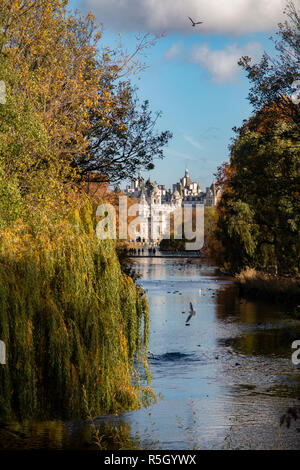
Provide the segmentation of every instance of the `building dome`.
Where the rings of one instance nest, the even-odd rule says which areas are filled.
[[[185,174],[183,178],[181,178],[181,182],[182,186],[186,188],[187,187],[189,187],[192,183],[192,181],[189,175],[189,172],[187,168],[185,170]]]

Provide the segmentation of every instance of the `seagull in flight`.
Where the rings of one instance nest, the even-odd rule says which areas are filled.
[[[190,321],[192,317],[196,315],[196,311],[195,311],[191,302],[190,303],[190,312],[188,318],[186,320],[186,326],[189,326],[189,321]]]
[[[194,26],[202,24],[204,23],[202,21],[196,22],[190,17],[188,17],[192,23],[192,27],[196,27]]]

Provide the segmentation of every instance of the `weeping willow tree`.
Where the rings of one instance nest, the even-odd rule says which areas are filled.
[[[143,294],[121,270],[114,241],[99,241],[96,236],[96,221],[91,204],[81,193],[78,197],[77,175],[71,164],[75,156],[89,154],[87,137],[91,112],[96,112],[108,129],[120,110],[102,80],[103,76],[118,76],[119,68],[112,65],[112,56],[100,43],[101,36],[92,16],[70,15],[67,0],[1,0],[0,5],[0,76],[5,85],[5,104],[0,104],[0,339],[6,343],[6,364],[0,366],[0,417],[2,421],[31,418],[72,418],[85,416],[87,407],[91,414],[118,412],[139,407],[144,400],[151,399],[151,390],[141,385],[141,375],[149,377],[145,357],[149,325],[147,304]]]
[[[139,407],[144,400],[151,400],[152,394],[150,387],[141,385],[141,368],[136,365],[146,365],[145,352],[147,345],[149,327],[147,301],[131,279],[122,273],[113,241],[100,241],[96,238],[92,207],[85,203],[83,207],[72,210],[66,219],[50,225],[45,219],[42,230],[34,232],[19,219],[16,224],[0,231],[0,337],[7,345],[7,364],[0,367],[0,420],[59,417],[65,419],[85,416],[86,400],[91,414],[118,412]]]

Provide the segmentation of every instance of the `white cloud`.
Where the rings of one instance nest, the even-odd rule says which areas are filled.
[[[144,31],[157,33],[168,32],[173,32],[207,34],[241,34],[266,31],[274,28],[283,16],[283,10],[286,0],[158,0],[82,0],[82,5],[86,9],[91,10],[105,26],[120,31]],[[196,20],[203,20],[204,24],[193,28],[187,17],[189,16]]]
[[[215,83],[231,82],[235,80],[240,70],[240,69],[237,63],[240,57],[247,55],[255,59],[261,56],[262,48],[260,44],[256,42],[250,42],[240,48],[235,44],[228,45],[226,48],[218,50],[213,50],[207,45],[201,45],[195,46],[193,51],[190,55],[189,60],[194,63],[207,70]]]
[[[191,145],[195,148],[199,150],[203,150],[204,147],[198,142],[190,136],[188,135],[184,135],[184,139]]]
[[[172,60],[178,58],[182,53],[183,52],[182,41],[175,43],[171,46],[169,50],[167,50],[165,54],[165,58],[168,60]]]

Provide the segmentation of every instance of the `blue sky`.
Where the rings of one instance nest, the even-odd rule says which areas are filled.
[[[146,63],[147,69],[132,79],[139,89],[138,93],[141,99],[149,99],[152,111],[162,111],[163,115],[158,124],[158,129],[169,129],[173,134],[173,138],[165,152],[165,160],[155,160],[156,169],[143,175],[149,177],[161,184],[165,184],[169,187],[183,176],[185,167],[189,168],[192,179],[200,183],[202,188],[210,185],[218,166],[228,159],[228,146],[233,135],[232,127],[240,125],[251,113],[251,108],[247,100],[249,86],[248,82],[236,65],[237,59],[244,54],[258,59],[264,50],[272,53],[272,44],[269,39],[282,17],[284,0],[176,0],[100,0],[71,0],[70,4],[73,8],[78,7],[84,11],[90,10],[104,27],[103,43],[113,48],[120,32],[124,46],[133,51],[136,32],[165,33],[164,37],[158,40],[155,46],[147,51]],[[204,20],[203,25],[193,28],[187,16]]]

